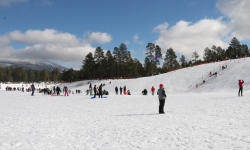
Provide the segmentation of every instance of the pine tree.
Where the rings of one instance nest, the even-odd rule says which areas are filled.
[[[105,56],[104,67],[105,69],[106,67],[105,73],[106,71],[106,77],[110,77],[109,78],[114,76],[115,74],[115,69],[116,65],[114,57],[113,57],[111,52],[112,51],[108,50]]]
[[[71,69],[70,69],[66,71],[62,74],[62,80],[64,81],[71,82],[76,80],[76,73],[73,69],[72,67]]]
[[[160,65],[160,60],[158,59],[162,59],[162,56],[161,49],[157,44],[155,48],[155,52],[154,61],[155,61],[156,65]]]
[[[234,58],[235,54],[235,50],[230,46],[229,45],[228,50],[227,48],[225,55],[226,53],[226,57],[230,58]]]
[[[95,63],[93,55],[90,51],[89,54],[86,55],[85,58],[82,63],[83,64],[82,67],[81,71],[83,75],[82,74],[82,78],[87,78],[87,79],[91,78],[95,78],[96,77],[95,74]]]
[[[187,66],[187,62],[185,56],[183,54],[180,59],[182,69],[183,68]]]
[[[231,41],[230,46],[234,51],[234,55],[233,53],[234,57],[235,57],[239,56],[241,53],[241,47],[240,43],[236,37],[234,37]]]
[[[136,58],[135,57],[134,62],[136,67],[138,71],[138,74],[135,76],[145,76],[146,74],[145,70],[141,62]]]
[[[13,82],[12,72],[13,68],[12,65],[9,69],[8,66],[5,70],[6,74],[5,79],[6,82]]]
[[[1,66],[0,68],[0,82],[4,82],[5,80],[5,71]]]
[[[195,51],[194,53],[193,51],[192,58],[194,58],[194,61],[193,59],[195,65],[199,57],[198,53]]]
[[[35,72],[34,74],[33,70],[30,69],[27,74],[28,78],[27,82],[28,81],[31,82],[35,82],[36,81]]]
[[[115,47],[113,53],[114,59],[116,64],[115,65],[115,71],[116,69],[115,73],[116,77],[120,76],[121,74],[120,67],[121,69],[120,65],[121,67],[122,57],[122,56],[119,48],[117,47]]]
[[[47,70],[45,69],[41,71],[40,74],[40,81],[50,81],[50,72]]]
[[[223,50],[220,46],[216,48],[217,59],[219,60],[223,60],[225,57],[225,52],[224,48]]]
[[[166,53],[165,55],[163,67],[165,71],[176,69],[180,68],[179,67],[178,61],[176,59],[177,57],[173,49],[171,48],[169,48]]]
[[[104,59],[104,52],[102,48],[101,47],[97,47],[95,51],[94,57],[95,61],[95,66],[96,70],[95,71],[96,75],[98,78],[102,78],[104,74],[104,70],[105,70],[103,66],[104,62],[103,63]]]
[[[242,44],[241,47],[242,51],[242,55],[247,56],[249,56],[249,50],[247,45],[246,44]]]

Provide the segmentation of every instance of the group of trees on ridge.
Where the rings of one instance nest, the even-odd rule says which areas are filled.
[[[94,54],[90,52],[86,55],[82,63],[82,68],[79,70],[75,70],[71,69],[61,72],[57,68],[50,72],[46,70],[39,71],[31,70],[24,70],[23,67],[19,67],[15,68],[11,67],[4,68],[0,67],[0,82],[29,82],[52,81],[56,82],[61,81],[69,82],[67,81],[76,81],[90,79],[121,78],[131,78],[151,75],[155,74],[164,73],[189,66],[221,60],[229,58],[230,59],[240,57],[249,57],[249,50],[246,44],[241,45],[239,41],[234,37],[226,50],[222,49],[219,45],[218,47],[214,45],[211,48],[207,47],[204,50],[203,56],[203,60],[199,59],[200,57],[195,50],[192,54],[193,60],[187,61],[185,56],[183,54],[178,61],[175,52],[172,48],[167,49],[167,50],[163,57],[160,46],[156,45],[153,43],[148,43],[146,47],[145,59],[143,64],[136,58],[132,58],[130,51],[128,51],[126,46],[123,42],[119,47],[115,47],[112,53],[109,49],[105,54],[101,47],[97,47]],[[161,59],[163,59],[163,64],[161,68],[160,65]]]

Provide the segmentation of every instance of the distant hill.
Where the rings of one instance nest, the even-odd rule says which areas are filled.
[[[60,70],[58,71],[68,70],[68,68],[62,66],[52,62],[44,60],[28,60],[12,59],[4,59],[0,58],[0,67],[6,68],[7,67],[13,66],[14,67],[18,67],[22,66],[25,70],[30,70],[28,69],[35,70],[42,70],[47,69],[45,70],[52,71],[54,69],[58,68]]]

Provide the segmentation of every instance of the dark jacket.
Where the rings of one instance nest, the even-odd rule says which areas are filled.
[[[147,90],[145,88],[142,92],[143,95],[147,95]]]
[[[34,91],[35,89],[35,87],[33,83],[31,86],[31,90]]]
[[[57,86],[56,89],[57,92],[60,92],[61,91],[60,87]]]
[[[102,85],[100,85],[98,91],[99,89],[99,94],[102,94]]]

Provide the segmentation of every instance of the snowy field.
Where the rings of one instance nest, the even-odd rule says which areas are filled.
[[[219,62],[183,69],[168,73],[155,76],[135,79],[91,81],[93,85],[106,84],[103,89],[109,91],[110,95],[102,99],[97,98],[92,99],[85,92],[88,87],[88,81],[60,84],[62,88],[65,84],[72,90],[80,89],[84,92],[80,94],[70,94],[68,97],[44,95],[41,93],[35,93],[35,96],[30,96],[31,92],[9,91],[5,91],[6,86],[18,87],[22,85],[6,84],[1,84],[0,97],[0,149],[3,150],[35,150],[39,149],[58,150],[90,150],[95,149],[104,150],[118,150],[122,149],[127,150],[133,149],[152,150],[207,150],[246,150],[250,149],[250,70],[250,58],[245,58],[236,60]],[[158,114],[158,109],[159,103],[157,95],[152,96],[150,93],[146,96],[141,95],[141,91],[145,88],[150,91],[151,86],[155,86],[157,90],[160,83],[164,84],[168,98],[166,99],[165,108],[166,114]],[[120,87],[125,85],[132,95],[115,95],[114,88],[116,86]],[[238,97],[238,79],[244,79],[243,97]],[[210,71],[218,71],[217,77],[208,77]],[[227,69],[221,70],[221,65],[227,65]],[[204,79],[206,84],[201,84]],[[48,87],[54,86],[52,85],[46,85]],[[38,85],[41,87],[45,85]]]

